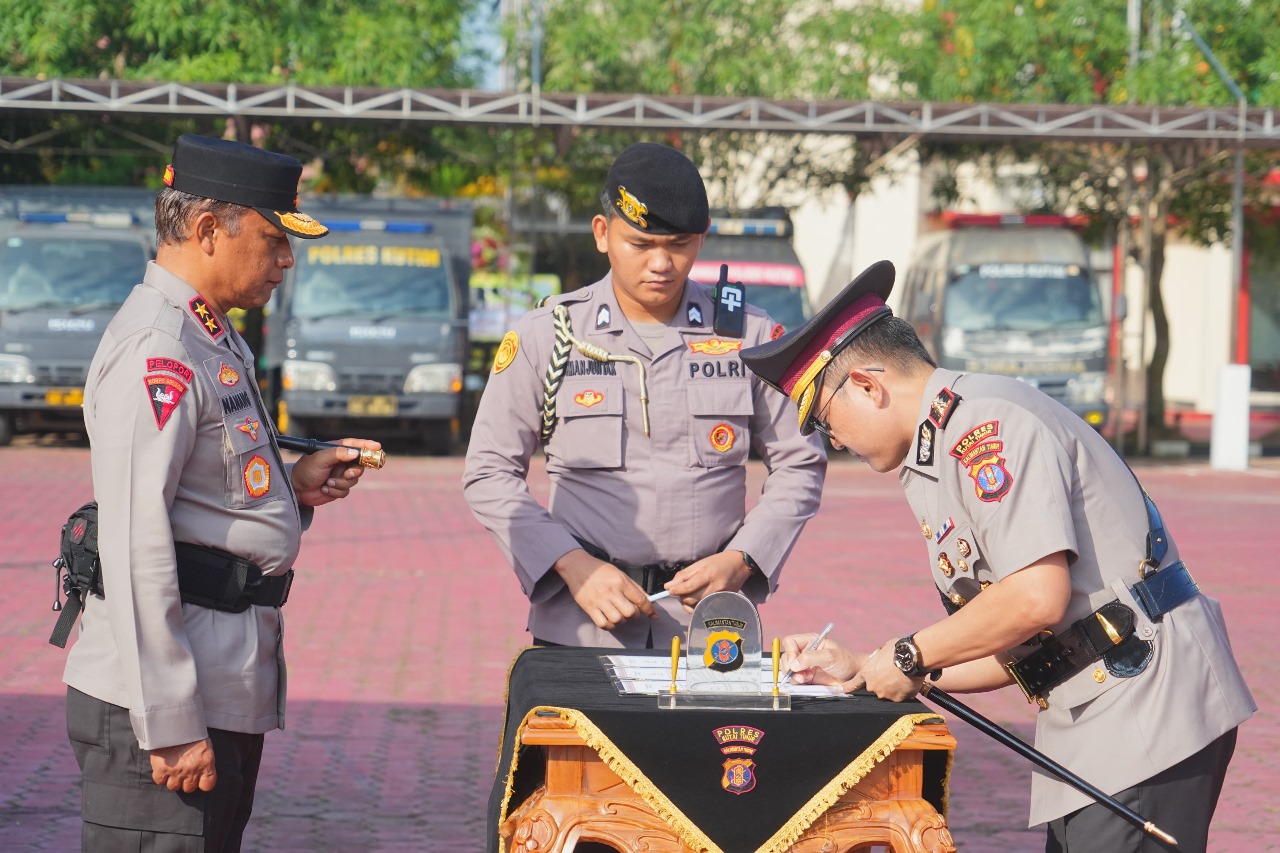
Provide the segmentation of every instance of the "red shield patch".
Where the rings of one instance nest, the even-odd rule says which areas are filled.
[[[187,390],[187,386],[174,376],[162,374],[148,374],[144,379],[149,401],[152,406],[158,429],[162,429]]]

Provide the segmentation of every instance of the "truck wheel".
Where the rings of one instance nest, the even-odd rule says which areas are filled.
[[[433,456],[447,456],[451,454],[453,442],[452,426],[449,422],[429,423],[423,432],[423,444],[426,454]]]
[[[12,442],[14,436],[15,428],[13,417],[10,415],[0,415],[0,447],[9,446]]]

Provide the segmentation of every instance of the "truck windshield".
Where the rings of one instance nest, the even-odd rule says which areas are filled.
[[[293,284],[293,315],[304,320],[346,315],[363,317],[376,316],[397,317],[401,316],[450,318],[453,311],[453,296],[447,272],[447,259],[441,249],[418,246],[394,245],[335,245],[308,246],[296,254]]]
[[[108,239],[9,236],[0,243],[0,309],[15,311],[39,309],[65,309],[82,311],[116,309],[144,275],[148,255],[143,243]]]
[[[746,301],[766,311],[774,321],[783,325],[784,329],[791,330],[802,324],[810,316],[806,299],[806,290],[802,287],[783,287],[772,285],[759,285],[745,284]]]
[[[1065,264],[1002,263],[986,263],[975,266],[957,267],[946,289],[943,316],[944,326],[965,331],[993,331],[1012,330],[1029,332],[1091,328],[1103,325],[1105,321],[1100,293],[1096,285],[1080,266]]]

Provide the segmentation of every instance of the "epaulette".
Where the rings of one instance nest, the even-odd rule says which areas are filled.
[[[536,308],[553,307],[557,305],[584,301],[590,297],[589,289],[584,287],[567,293],[556,294],[552,294],[545,296],[537,303]]]

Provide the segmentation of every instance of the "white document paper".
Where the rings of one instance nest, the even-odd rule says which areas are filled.
[[[600,659],[606,671],[620,694],[651,695],[668,692],[671,686],[671,659],[653,656],[619,655],[602,655]],[[837,685],[802,685],[791,683],[780,683],[779,690],[792,696],[826,698],[848,698]],[[761,659],[760,672],[760,693],[771,693],[773,688],[772,661],[767,657]],[[677,675],[677,688],[682,691],[686,690],[686,662],[683,654],[679,660]]]

